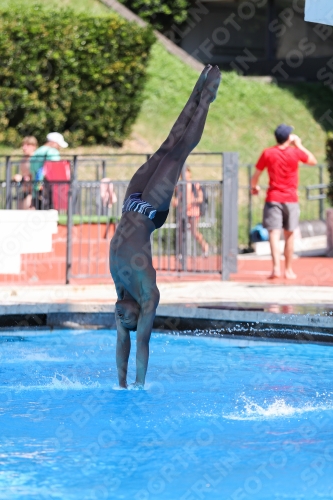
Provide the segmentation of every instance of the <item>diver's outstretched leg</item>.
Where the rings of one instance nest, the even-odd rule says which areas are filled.
[[[210,103],[215,100],[217,92],[221,79],[220,69],[216,66],[209,71],[201,96],[199,104],[191,120],[181,138],[168,154],[164,156],[154,174],[149,180],[142,193],[142,199],[149,203],[159,211],[164,211],[169,208],[172,196],[180,175],[182,167],[188,156],[200,141],[204,128],[209,108]]]
[[[159,163],[162,159],[174,146],[182,136],[186,128],[190,122],[199,104],[201,95],[208,73],[211,69],[211,65],[207,65],[204,69],[199,77],[187,102],[172,128],[167,138],[160,147],[137,171],[132,178],[128,187],[125,197],[126,198],[131,194],[137,192],[142,193],[147,183],[147,182],[154,173]]]
[[[203,90],[208,74],[212,67],[211,65],[207,65],[202,72],[199,77],[188,100],[179,116],[173,126],[167,138],[158,150],[150,159],[157,161],[157,165],[164,155],[168,153],[172,148],[180,139],[185,131],[193,116],[200,101],[201,94]]]

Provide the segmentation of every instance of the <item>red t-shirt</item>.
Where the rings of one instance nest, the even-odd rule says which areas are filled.
[[[298,202],[297,187],[298,189],[298,165],[300,161],[306,163],[308,159],[308,155],[304,151],[292,146],[282,149],[277,146],[273,146],[264,150],[255,167],[262,172],[267,166],[269,177],[269,186],[266,197],[266,202],[277,202],[281,203]]]

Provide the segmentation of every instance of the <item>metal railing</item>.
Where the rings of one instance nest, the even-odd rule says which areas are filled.
[[[221,181],[204,181],[200,183],[200,188],[205,194],[204,209],[194,205],[190,205],[187,198],[188,190],[192,191],[194,183],[184,181],[180,181],[172,201],[168,218],[163,227],[152,234],[152,248],[154,268],[158,271],[164,273],[196,273],[221,274],[222,270],[222,234],[221,219],[223,194]],[[106,205],[99,201],[100,183],[94,182],[78,182],[72,185],[72,196],[68,234],[72,235],[70,245],[70,253],[68,257],[68,281],[72,278],[87,278],[92,275],[102,277],[109,276],[109,265],[108,261],[109,241],[113,234],[121,214],[122,203],[127,187],[127,183],[115,181],[111,184],[118,201],[110,206]]]
[[[189,201],[188,197],[196,188],[198,181],[189,182],[182,180],[178,183],[166,223],[152,235],[152,250],[154,267],[160,273],[197,273],[220,274],[223,280],[229,279],[230,273],[237,271],[237,199],[238,155],[233,153],[225,153],[223,164],[223,180],[215,181],[200,181],[199,188],[203,194],[203,203],[199,205]],[[117,222],[120,218],[122,205],[128,182],[120,181],[112,181],[112,190],[118,201],[110,206],[102,206],[99,200],[101,182],[93,182],[72,180],[69,195],[67,227],[68,243],[66,279],[68,283],[71,278],[86,278],[92,275],[102,277],[109,275],[109,265],[108,261],[109,241],[115,231]],[[229,215],[232,211],[235,215],[232,220]],[[91,221],[97,216],[95,223]]]
[[[115,154],[106,155],[65,155],[61,158],[70,160],[73,180],[84,183],[87,187],[92,182],[98,182],[104,178],[116,179],[125,186],[128,180],[135,171],[150,155],[149,153],[139,154]],[[326,165],[319,165],[314,167],[300,166],[300,179],[299,196],[301,212],[301,220],[325,220],[325,211],[328,206],[325,194],[329,180]],[[262,191],[259,196],[251,196],[250,185],[250,179],[254,171],[254,164],[240,164],[239,169],[238,209],[239,245],[247,247],[249,243],[249,235],[252,227],[262,221],[262,211],[267,183],[264,173],[261,187]],[[188,160],[190,164],[198,174],[191,176],[197,179],[221,180],[222,153],[193,153]],[[11,200],[15,199],[15,195],[10,195],[11,190],[16,190],[12,186],[11,178],[18,172],[21,156],[0,157],[0,179],[2,179],[2,187],[0,191],[0,208],[18,208]],[[123,198],[123,191],[119,186],[119,197]],[[307,195],[311,188],[311,196]],[[73,193],[75,201],[77,195]],[[83,208],[89,212],[88,208]]]
[[[180,181],[171,204],[169,216],[163,227],[152,234],[153,264],[159,273],[193,273],[220,274],[222,279],[227,280],[231,272],[237,272],[237,250],[238,232],[237,228],[238,166],[238,156],[234,153],[223,153],[223,166],[219,168],[220,180]],[[66,283],[72,279],[97,278],[109,277],[109,244],[121,215],[122,205],[129,181],[117,180],[112,182],[97,180],[79,180],[77,174],[78,163],[73,159],[71,171],[71,180],[67,182],[27,182],[19,183],[11,181],[13,173],[11,169],[15,163],[7,161],[7,174],[12,176],[3,182],[0,191],[0,200],[1,208],[14,209],[22,208],[22,201],[27,194],[35,200],[39,199],[38,209],[56,208],[59,213],[59,224],[65,232],[66,250]],[[190,194],[198,189],[198,184],[203,196],[203,203],[197,204],[189,199]],[[113,193],[113,204],[101,196],[101,185],[106,183],[108,194]],[[186,178],[183,171],[182,179]]]
[[[73,155],[61,154],[61,159],[70,161],[72,174],[73,179],[81,181],[99,181],[104,178],[108,178],[126,181],[130,179],[136,170],[146,161],[150,158],[151,153],[115,153],[111,154]],[[214,180],[221,179],[221,171],[223,160],[223,152],[214,152],[212,153],[192,153],[189,158],[188,163],[197,168],[211,169],[215,170]],[[25,158],[21,155],[10,155],[6,156],[0,156],[0,179],[8,183],[19,170],[21,161]]]

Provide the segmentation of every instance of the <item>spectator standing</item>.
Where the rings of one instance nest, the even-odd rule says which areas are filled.
[[[32,203],[35,209],[43,209],[45,204],[47,204],[43,192],[43,186],[41,182],[44,179],[43,168],[45,161],[57,161],[61,160],[59,152],[61,148],[67,148],[68,144],[64,139],[63,135],[57,132],[52,132],[47,135],[47,142],[35,151],[30,160],[30,169],[34,183],[32,194]]]
[[[113,204],[117,202],[117,198],[116,193],[115,193],[113,184],[110,178],[102,178],[100,182],[100,192],[101,208],[100,213],[101,211],[101,215],[109,215],[109,211]]]
[[[187,220],[190,226],[190,229],[192,234],[200,246],[202,251],[202,256],[208,257],[209,253],[209,245],[205,240],[201,232],[199,231],[198,226],[201,215],[201,208],[205,202],[203,190],[199,182],[192,182],[192,176],[190,167],[186,165],[185,177],[186,185],[186,210]],[[176,195],[173,199],[172,205],[175,207],[179,206],[179,198],[181,198],[182,190],[179,190],[176,186]]]
[[[192,234],[200,246],[202,250],[202,254],[206,257],[208,257],[209,249],[209,245],[205,240],[201,232],[199,231],[198,226],[201,214],[201,208],[205,202],[203,190],[198,182],[192,182],[192,178],[191,171],[189,165],[186,168],[185,178],[187,182],[186,189],[187,187],[187,216],[190,226]]]
[[[273,270],[270,278],[279,278],[281,274],[279,241],[282,227],[284,229],[285,247],[284,251],[285,261],[285,278],[294,280],[296,276],[292,268],[292,263],[294,248],[294,231],[298,227],[300,210],[298,200],[298,167],[300,162],[310,165],[316,165],[317,161],[314,155],[302,145],[301,139],[296,135],[292,134],[293,127],[281,123],[275,130],[276,145],[264,150],[257,163],[255,172],[251,180],[251,186],[252,194],[257,195],[260,190],[258,183],[260,176],[266,167],[268,171],[269,183],[263,215],[263,226],[268,230],[273,264]]]
[[[32,194],[32,189],[31,182],[32,176],[30,170],[30,159],[31,157],[38,147],[38,143],[37,139],[33,136],[28,136],[23,138],[22,144],[23,156],[20,162],[19,169],[19,173],[14,175],[13,180],[17,183],[17,187],[18,209],[22,210],[31,208]]]

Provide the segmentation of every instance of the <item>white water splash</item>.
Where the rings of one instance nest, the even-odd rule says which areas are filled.
[[[265,400],[262,405],[245,396],[241,396],[241,400],[243,401],[243,408],[239,409],[236,405],[236,412],[228,414],[222,415],[224,419],[237,420],[256,420],[280,418],[291,418],[296,417],[305,413],[332,410],[333,406],[332,402],[320,404],[314,404],[311,402],[306,403],[302,406],[298,407],[286,402],[283,398],[276,398],[272,403]]]
[[[134,386],[134,384],[129,384],[127,388],[120,387],[120,386],[115,383],[115,384],[112,385],[112,389],[116,391],[145,391],[149,389],[152,385],[153,384],[145,384],[145,386],[139,388]]]
[[[127,391],[127,389],[125,388],[123,388],[116,384],[113,384],[112,386],[112,390],[119,391]]]
[[[88,381],[87,383],[83,383],[77,379],[71,380],[64,375],[60,374],[60,375],[56,373],[52,378],[50,388],[56,389],[60,389],[80,390],[95,388],[100,387],[99,382],[94,382]]]
[[[62,374],[55,373],[50,382],[33,385],[27,385],[19,384],[15,386],[1,386],[0,390],[10,390],[14,392],[37,390],[45,391],[60,390],[64,391],[71,390],[87,390],[100,387],[99,382],[93,382],[89,380],[84,382],[76,379],[70,379],[66,376]]]
[[[1,358],[1,364],[12,364],[30,362],[64,362],[69,361],[65,358],[61,357],[51,357],[48,353],[38,352],[37,353],[27,354],[22,355],[22,357],[18,357],[8,358],[5,359]]]

